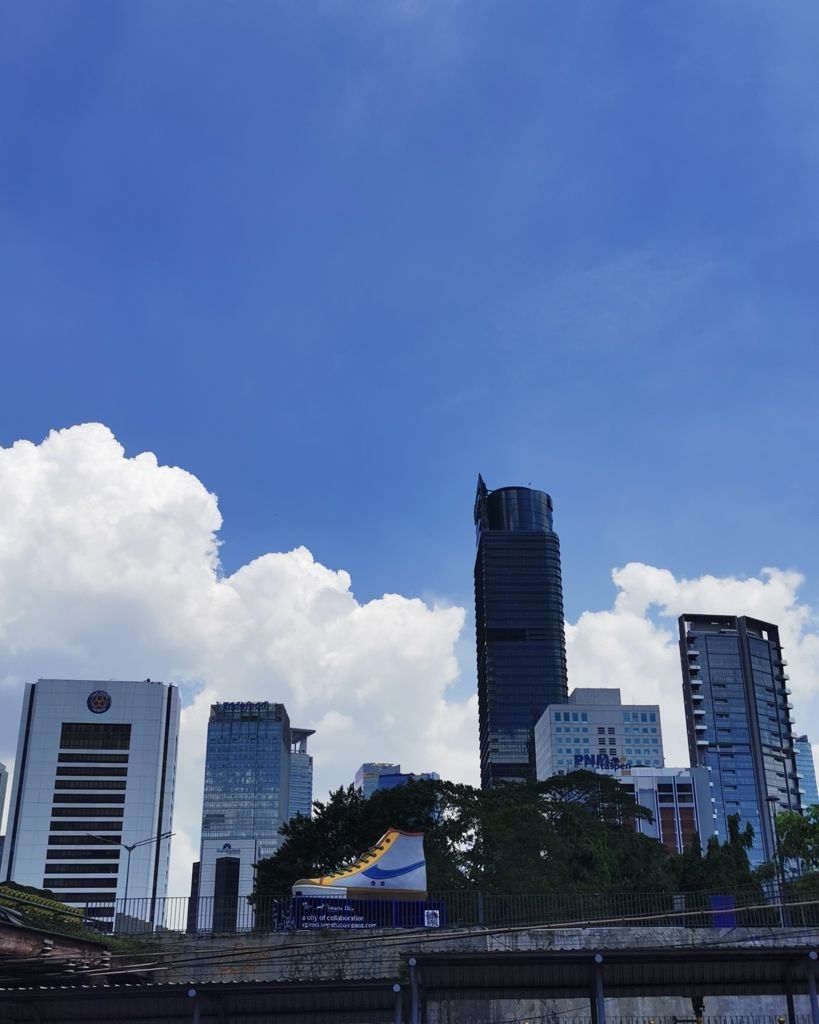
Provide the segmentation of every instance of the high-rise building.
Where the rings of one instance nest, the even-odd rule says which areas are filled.
[[[716,813],[716,831],[721,841],[728,840],[728,816],[739,814],[741,829],[750,822],[754,832],[754,841],[748,857],[753,865],[773,860],[777,852],[772,816],[784,810],[801,811],[791,714],[790,691],[777,626],[750,618],[712,615],[682,615],[679,622],[684,701],[691,765],[709,768]]]
[[[383,774],[401,773],[401,764],[368,762],[362,764],[356,772],[353,785],[367,800],[378,788],[379,777]]]
[[[575,688],[566,703],[548,706],[535,726],[536,768],[538,780],[577,770],[615,770],[626,766],[662,768],[665,763],[659,705],[630,705],[622,703],[620,690],[616,688]]]
[[[411,782],[430,781],[436,781],[440,780],[440,775],[435,772],[428,772],[416,773],[408,772],[406,773],[400,772],[386,772],[381,774],[378,779],[377,790],[384,790],[397,788],[406,785]]]
[[[307,751],[307,739],[314,734],[315,730],[291,728],[290,780],[289,785],[289,819],[299,814],[309,818],[312,814],[313,774],[313,758]]]
[[[246,898],[253,889],[254,864],[260,859],[273,855],[282,843],[279,827],[290,818],[291,727],[286,709],[282,704],[265,702],[230,702],[212,704],[207,735],[200,863],[198,877],[198,928],[209,930],[231,930],[237,927],[252,927],[252,915],[248,913]]]
[[[402,772],[400,764],[382,763],[364,763],[358,768],[353,785],[367,799],[379,790],[391,789],[405,785],[412,781],[440,780],[440,775],[435,772],[414,773],[410,772]]]
[[[477,545],[474,575],[475,593],[481,784],[485,789],[497,782],[535,779],[534,727],[547,706],[567,701],[567,674],[559,539],[553,528],[552,501],[548,493],[523,487],[505,487],[490,491],[479,475],[474,511]]]
[[[806,734],[795,738],[795,751],[797,771],[799,779],[800,797],[803,811],[812,806],[819,804],[819,790],[817,786],[817,781],[812,747]]]
[[[51,890],[64,902],[76,905],[99,904],[89,910],[103,928],[111,926],[115,900],[128,896],[127,915],[157,922],[157,897],[165,897],[170,846],[169,838],[137,846],[130,854],[124,847],[170,833],[174,793],[180,702],[177,688],[152,680],[138,681],[41,679],[25,688],[1,879]]]

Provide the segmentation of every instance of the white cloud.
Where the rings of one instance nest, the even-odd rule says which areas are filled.
[[[216,500],[192,474],[159,464],[151,453],[128,459],[109,429],[97,423],[51,433],[40,446],[24,440],[0,452],[0,684],[14,709],[23,683],[38,677],[153,678],[182,682],[185,699],[180,750],[171,893],[187,891],[192,851],[198,840],[206,721],[210,704],[217,699],[284,701],[294,724],[315,728],[316,793],[350,782],[361,759],[396,760],[410,768],[476,779],[478,758],[465,738],[477,736],[474,703],[454,701],[446,692],[459,675],[454,649],[465,615],[459,608],[433,606],[391,593],[362,605],[353,596],[349,574],[319,565],[306,548],[264,555],[227,577],[220,577],[216,533],[222,523]],[[10,761],[16,739],[15,713],[0,722],[0,756]]]
[[[817,732],[810,722],[815,698],[819,693],[819,639],[816,610],[798,600],[798,592],[804,581],[800,573],[770,568],[763,569],[758,578],[719,578],[707,575],[694,579],[677,579],[670,571],[632,562],[611,574],[618,592],[612,610],[583,613],[575,625],[566,626],[570,679],[575,686],[619,686],[626,701],[660,703],[667,764],[684,765],[689,762],[681,693],[681,676],[676,617],[691,612],[746,615],[778,624],[789,668],[799,731]]]
[[[186,893],[199,827],[206,723],[211,702],[221,699],[284,701],[295,725],[315,728],[316,794],[350,781],[360,760],[396,760],[412,770],[436,770],[453,780],[477,782],[477,710],[475,697],[458,699],[451,688],[458,676],[456,645],[464,622],[464,609],[390,594],[362,605],[354,598],[348,573],[318,564],[306,548],[262,555],[227,578],[220,574],[217,533],[222,523],[216,500],[191,473],[159,465],[151,453],[129,458],[108,429],[97,423],[54,432],[38,446],[24,440],[0,453],[0,689],[8,710],[0,722],[0,758],[9,763],[13,757],[22,684],[37,677],[152,678],[181,683],[184,700],[170,893]],[[797,597],[802,580],[798,573],[764,569],[757,579],[676,579],[669,571],[633,562],[612,573],[617,592],[611,610],[585,612],[567,631],[571,686],[620,686],[625,698],[661,704],[668,761],[687,763],[675,618],[683,610],[753,614],[780,624],[787,649],[800,729],[819,736],[803,715],[819,691],[819,644],[815,611]],[[464,645],[463,677],[474,678],[471,645]]]

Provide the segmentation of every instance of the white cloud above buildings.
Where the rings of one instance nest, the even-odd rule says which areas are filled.
[[[470,693],[473,664],[458,665],[455,648],[466,617],[463,609],[390,594],[363,604],[355,598],[348,573],[318,564],[304,546],[286,553],[266,553],[227,577],[220,570],[217,535],[222,522],[216,499],[195,476],[179,468],[161,466],[150,452],[129,458],[107,426],[88,423],[52,433],[39,445],[24,440],[0,451],[0,690],[6,712],[0,722],[0,759],[13,759],[23,683],[40,677],[153,678],[181,684],[184,703],[179,762],[171,894],[185,893],[198,840],[206,721],[214,700],[271,700],[286,703],[293,724],[315,728],[316,794],[349,781],[361,759],[393,759],[413,770],[435,770],[455,780],[477,782],[477,701]],[[675,621],[679,612],[695,610],[755,615],[781,624],[797,704],[819,690],[819,637],[816,610],[799,601],[800,574],[767,568],[755,579],[677,579],[666,570],[633,562],[612,574],[617,593],[612,609],[586,612],[567,629],[571,686],[620,686],[624,698],[661,704],[667,760],[687,763]],[[455,689],[460,670],[466,683]]]

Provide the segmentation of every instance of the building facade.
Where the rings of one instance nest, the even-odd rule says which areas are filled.
[[[292,732],[287,712],[283,704],[267,702],[227,702],[212,705],[208,725],[203,802],[201,851],[198,874],[198,928],[203,929],[232,930],[237,927],[252,927],[252,916],[248,915],[246,898],[252,890],[254,864],[260,859],[272,856],[282,843],[279,828],[290,818],[290,795]]]
[[[433,772],[411,773],[400,772],[382,773],[379,777],[377,786],[377,790],[384,790],[391,789],[406,785],[411,782],[422,781],[437,781],[441,778],[438,773]]]
[[[819,803],[819,791],[817,784],[815,765],[812,747],[806,734],[795,738],[795,755],[800,791],[800,796],[803,812],[808,808]]]
[[[353,787],[367,799],[379,790],[390,789],[405,785],[411,781],[440,780],[438,773],[432,772],[415,773],[409,772],[402,772],[400,764],[367,762],[361,765],[355,775]]]
[[[477,547],[474,575],[475,597],[481,784],[485,789],[497,782],[535,779],[534,727],[547,706],[567,701],[567,675],[559,536],[554,532],[552,500],[547,493],[522,487],[505,487],[490,492],[479,475],[474,511]]]
[[[131,854],[123,847],[171,832],[180,708],[178,689],[152,680],[138,681],[41,679],[25,688],[6,839],[1,870],[1,879],[52,890],[59,899],[72,905],[98,904],[87,912],[104,928],[113,923],[114,900],[129,898],[124,914],[156,922],[157,898],[166,896],[170,841],[166,838],[136,847]]]
[[[675,768],[635,767],[616,772],[615,777],[640,806],[650,811],[653,821],[635,819],[635,828],[638,832],[659,841],[670,854],[679,854],[691,845],[696,833],[704,850],[709,838],[716,830],[716,817],[708,770],[704,768]]]
[[[383,774],[401,773],[401,764],[368,762],[362,764],[356,772],[353,784],[355,789],[368,799],[378,788],[379,777]]]
[[[618,688],[576,688],[565,703],[547,706],[535,727],[536,773],[538,780],[577,770],[617,771],[622,767],[640,766],[658,769],[664,767],[664,757],[659,705],[624,705]]]
[[[312,814],[313,782],[313,758],[307,751],[307,739],[314,734],[315,730],[291,728],[290,778],[289,787],[289,819],[299,814],[309,818]]]
[[[801,811],[788,680],[777,626],[747,617],[704,615],[682,615],[679,622],[684,701],[691,765],[709,768],[715,801],[716,831],[721,841],[728,840],[728,816],[739,814],[741,828],[752,825],[755,839],[748,856],[754,866],[774,859],[777,851],[772,816],[784,810]]]
[[[259,856],[270,857],[282,843],[278,828],[289,819],[291,730],[285,705],[266,702],[219,702],[211,706],[207,736],[202,821],[202,839],[227,841],[242,838],[253,838],[260,844]]]

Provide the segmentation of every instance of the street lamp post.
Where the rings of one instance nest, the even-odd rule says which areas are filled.
[[[171,830],[163,833],[128,844],[100,835],[90,833],[86,833],[86,835],[97,840],[121,847],[127,851],[125,889],[123,901],[127,914],[127,905],[130,871],[131,855],[134,849],[157,842],[175,835]]]

